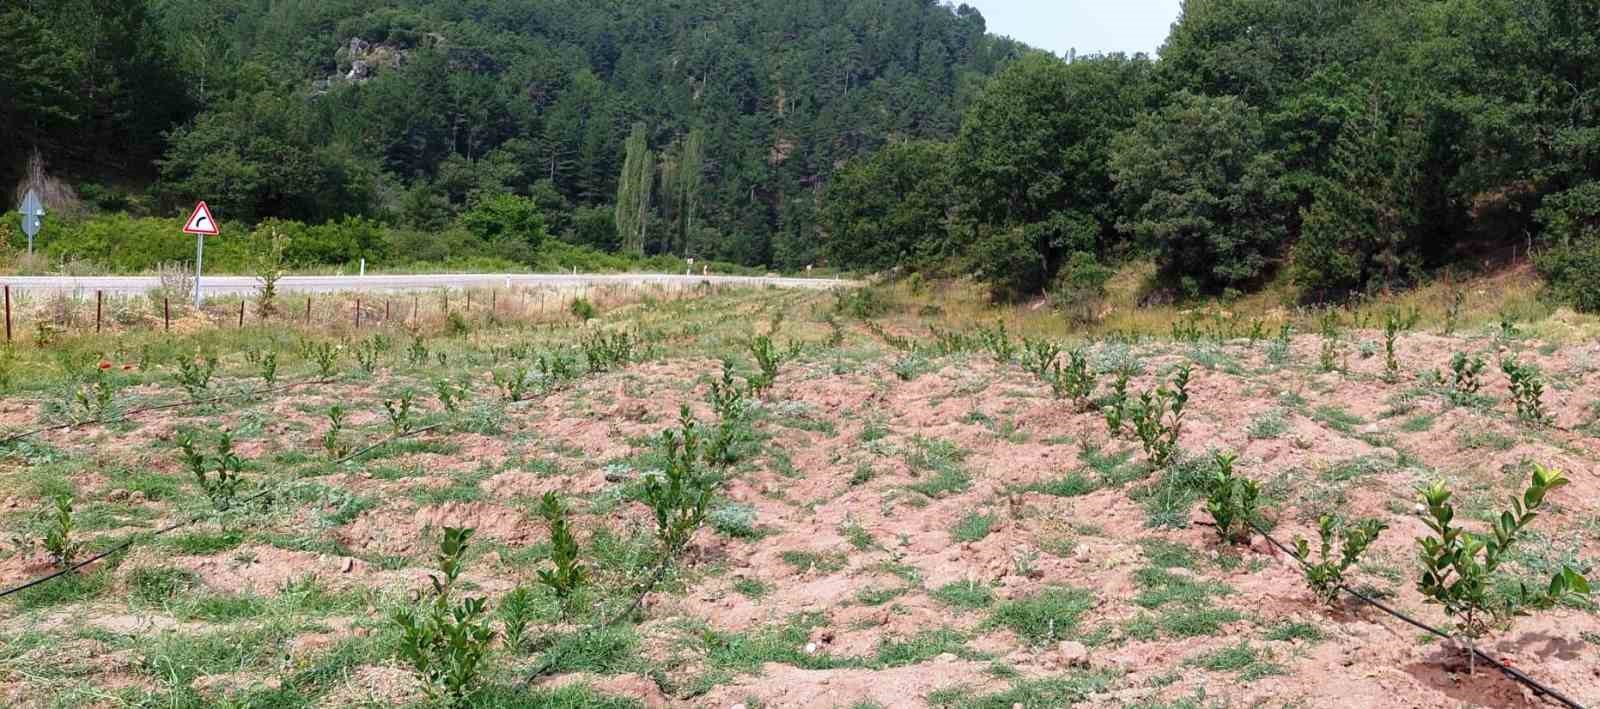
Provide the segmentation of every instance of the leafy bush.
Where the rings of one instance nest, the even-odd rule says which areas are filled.
[[[1569,304],[1578,311],[1589,313],[1600,312],[1600,236],[1583,241],[1555,246],[1540,253],[1534,261],[1539,273],[1544,278],[1552,295],[1561,302]]]
[[[1440,480],[1420,492],[1428,510],[1425,522],[1435,535],[1418,539],[1423,570],[1417,586],[1427,602],[1441,605],[1461,635],[1473,640],[1484,636],[1493,626],[1507,626],[1512,618],[1531,609],[1545,609],[1572,595],[1586,595],[1590,592],[1588,580],[1568,565],[1555,574],[1547,589],[1531,590],[1520,583],[1513,597],[1496,598],[1493,591],[1500,563],[1544,505],[1548,493],[1569,483],[1562,471],[1535,464],[1529,485],[1522,495],[1511,500],[1511,509],[1502,512],[1492,523],[1492,535],[1481,535],[1453,525],[1456,510],[1450,502],[1452,494]]]
[[[1303,566],[1306,582],[1318,599],[1329,605],[1336,601],[1347,570],[1358,563],[1361,556],[1388,525],[1376,519],[1362,520],[1352,525],[1346,525],[1345,521],[1334,515],[1324,515],[1319,518],[1320,561],[1312,562],[1309,544],[1305,539],[1297,537],[1294,541],[1294,555]],[[1336,557],[1332,549],[1336,544],[1340,549]]]
[[[1183,420],[1189,397],[1188,388],[1191,371],[1188,365],[1184,364],[1178,370],[1172,381],[1173,388],[1169,389],[1165,384],[1159,385],[1155,390],[1142,393],[1138,402],[1131,404],[1130,411],[1134,431],[1140,440],[1146,455],[1152,465],[1157,468],[1164,467],[1176,451],[1181,433]]]
[[[577,592],[588,583],[587,571],[579,561],[579,548],[576,538],[570,530],[567,518],[568,513],[554,492],[546,492],[540,501],[539,513],[549,527],[552,560],[555,566],[553,570],[538,570],[538,576],[541,583],[551,588],[569,612]]]
[[[470,706],[481,691],[481,665],[495,636],[487,618],[488,604],[484,597],[467,597],[454,604],[452,597],[464,566],[468,545],[474,530],[467,528],[445,528],[437,560],[443,575],[430,575],[433,596],[419,608],[400,608],[393,613],[392,619],[401,632],[397,652],[423,682],[425,692],[433,699],[454,707]]]
[[[749,349],[760,371],[756,376],[750,378],[748,382],[752,395],[759,397],[766,393],[775,383],[783,358],[782,353],[776,348],[771,337],[767,335],[759,335],[750,340]]]
[[[1452,358],[1451,367],[1453,375],[1451,398],[1459,403],[1473,396],[1481,389],[1482,383],[1481,375],[1486,366],[1486,361],[1481,357],[1469,357],[1465,354],[1457,352]]]
[[[1262,115],[1239,97],[1209,96],[1179,91],[1161,110],[1144,115],[1134,128],[1117,136],[1109,164],[1117,194],[1130,216],[1118,226],[1154,249],[1160,272],[1186,294],[1214,293],[1251,284],[1264,276],[1282,244],[1288,243],[1288,220],[1293,200],[1280,158],[1268,148]]]
[[[391,400],[386,399],[382,402],[387,416],[390,422],[392,434],[396,436],[404,435],[412,429],[413,425],[411,414],[416,394],[409,389],[402,392],[398,399]]]
[[[1548,422],[1549,418],[1543,406],[1542,397],[1544,386],[1540,371],[1536,365],[1519,363],[1513,358],[1509,357],[1501,360],[1502,371],[1508,376],[1510,389],[1518,416],[1525,421],[1537,424]]]
[[[70,566],[83,546],[73,538],[75,527],[73,512],[73,499],[66,494],[54,498],[54,511],[47,526],[43,539],[43,546],[57,565],[64,568]]]
[[[1260,491],[1259,483],[1246,477],[1235,475],[1234,466],[1237,456],[1231,453],[1217,453],[1214,457],[1216,471],[1207,486],[1206,509],[1214,520],[1216,532],[1224,543],[1244,543],[1250,539]]]
[[[674,557],[687,545],[695,531],[703,524],[715,485],[699,472],[701,434],[686,405],[680,413],[680,431],[664,431],[660,440],[660,447],[666,462],[664,469],[659,474],[646,475],[643,496],[657,523],[657,535],[663,554],[667,557]]]
[[[183,358],[179,358],[176,363],[178,369],[176,376],[178,382],[190,396],[191,400],[200,400],[205,398],[211,380],[218,366],[218,360],[216,356],[211,354]]]
[[[233,452],[232,436],[226,431],[219,433],[215,457],[208,457],[196,449],[193,434],[186,433],[179,436],[177,441],[185,464],[213,505],[219,512],[231,509],[242,483],[243,460]]]
[[[332,404],[327,413],[330,424],[328,430],[324,432],[321,441],[326,452],[333,458],[338,458],[343,456],[346,449],[340,439],[345,416],[345,410],[340,404]]]
[[[1085,251],[1075,251],[1055,278],[1050,289],[1050,298],[1053,305],[1064,313],[1072,323],[1082,325],[1098,321],[1100,309],[1106,298],[1106,284],[1114,274],[1112,270],[1100,264],[1093,254]]]

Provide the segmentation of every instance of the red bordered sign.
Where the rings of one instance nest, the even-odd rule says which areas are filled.
[[[211,236],[220,235],[219,227],[205,202],[200,201],[191,216],[187,220],[183,229],[183,233]]]

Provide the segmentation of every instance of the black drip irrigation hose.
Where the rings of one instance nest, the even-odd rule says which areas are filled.
[[[1583,705],[1568,697],[1558,690],[1543,684],[1517,669],[1501,662],[1474,646],[1470,651],[1477,657],[1485,661],[1508,677],[1524,685],[1538,695],[1552,699],[1571,709],[1585,709]],[[1410,625],[1444,639],[1455,640],[1448,633],[1428,625],[1342,583],[1338,589]],[[1294,552],[1251,521],[1246,520],[1250,527],[1278,549],[1304,566]]]
[[[281,392],[308,385],[327,383],[329,379],[315,379],[274,387],[204,399],[194,399],[136,408],[121,412],[116,417],[106,417],[42,427],[13,434],[0,440],[0,446],[8,445],[22,439],[45,433],[57,431],[118,422],[136,414],[216,403],[235,399],[246,398]]]
[[[130,548],[143,539],[152,539],[203,521],[216,513],[207,512],[195,515],[157,530],[148,535],[136,534],[124,541],[89,558],[15,587],[0,591],[0,598],[4,598],[75,572]],[[440,423],[391,435],[378,442],[331,462],[332,465],[339,465],[394,442],[441,428],[447,424]],[[288,483],[278,483],[240,500],[233,504],[242,506],[270,496]]]

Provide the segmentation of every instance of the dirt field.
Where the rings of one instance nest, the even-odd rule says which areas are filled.
[[[1118,370],[1135,396],[1192,367],[1190,398],[1174,463],[1153,471],[1135,436],[1112,436],[1098,406],[1080,406],[971,337],[941,353],[925,325],[938,314],[909,310],[859,317],[826,294],[759,291],[622,307],[594,322],[527,329],[476,324],[466,336],[430,335],[417,361],[409,333],[391,329],[370,373],[355,357],[367,339],[346,342],[334,381],[226,402],[130,415],[113,423],[48,432],[0,446],[0,585],[7,588],[57,568],[41,544],[58,495],[71,494],[82,556],[195,515],[199,523],[136,543],[127,553],[0,601],[0,704],[19,706],[390,706],[424,702],[418,679],[398,655],[394,612],[425,596],[443,528],[474,527],[462,593],[487,597],[497,624],[501,600],[519,585],[533,591],[532,625],[520,647],[497,641],[485,662],[481,706],[864,707],[1540,706],[1527,690],[1415,629],[1362,604],[1319,605],[1294,561],[1256,536],[1247,544],[1222,545],[1201,502],[1213,452],[1237,452],[1236,472],[1262,482],[1261,522],[1281,541],[1315,536],[1320,514],[1379,518],[1388,525],[1348,581],[1436,627],[1448,619],[1418,593],[1419,485],[1446,480],[1465,524],[1480,532],[1523,488],[1535,461],[1570,477],[1501,568],[1506,592],[1520,579],[1541,587],[1565,563],[1594,577],[1600,563],[1600,344],[1552,344],[1491,327],[1445,336],[1425,326],[1398,336],[1398,377],[1386,377],[1382,331],[1341,331],[1330,371],[1323,371],[1321,336],[1210,338],[1083,342],[1101,405]],[[728,357],[740,382],[757,375],[748,338],[768,333],[781,348],[797,343],[766,395],[751,398],[747,439],[723,471],[705,525],[654,588],[655,526],[639,488],[662,463],[659,434],[678,427],[680,405],[707,427],[717,420],[707,395]],[[289,331],[250,330],[170,343],[136,337],[78,344],[111,362],[115,411],[185,399],[171,364],[203,345],[223,356],[213,394],[262,387],[252,352],[277,351],[280,385],[316,378],[317,368]],[[1600,704],[1600,621],[1594,601],[1574,600],[1520,619],[1486,641],[1486,651],[1584,704]],[[576,377],[520,402],[507,401],[494,378],[599,330],[637,333],[640,343],[624,365]],[[13,364],[13,387],[0,402],[0,434],[72,419],[75,405],[50,354],[31,352]],[[218,515],[187,470],[176,442],[187,431],[207,451],[219,430],[231,431],[248,494],[273,493]],[[591,585],[566,609],[538,579],[552,552],[538,497],[553,490],[567,503]],[[338,444],[353,453],[394,430],[382,404],[414,391],[413,427],[441,425],[337,464],[324,442],[332,404],[347,410]],[[1497,362],[1508,355],[1541,368],[1548,425],[1519,421]],[[1458,352],[1485,357],[1484,388],[1472,396],[1451,395],[1451,358]],[[435,395],[437,380],[459,382],[469,393],[454,414]],[[611,627],[593,629],[648,589],[638,610]],[[528,690],[521,678],[547,668]]]

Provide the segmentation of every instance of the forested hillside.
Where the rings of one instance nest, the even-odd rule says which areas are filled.
[[[1070,306],[1093,300],[1116,262],[1134,253],[1153,256],[1161,275],[1153,295],[1179,297],[1247,291],[1284,277],[1308,300],[1336,299],[1415,283],[1442,268],[1471,267],[1533,252],[1556,294],[1592,310],[1600,304],[1600,204],[1600,5],[1583,0],[1189,0],[1156,61],[1099,56],[1070,64],[1032,56],[1006,69],[973,105],[953,142],[895,145],[842,170],[828,199],[828,252],[842,262],[873,267],[964,263],[981,272],[1000,297],[1049,291]]]
[[[199,197],[242,226],[287,219],[296,263],[444,259],[480,254],[529,265],[551,247],[544,236],[632,256],[667,253],[788,269],[819,262],[860,269],[916,268],[979,274],[1002,299],[1045,293],[1085,314],[1112,270],[1132,257],[1155,260],[1151,298],[1227,295],[1287,282],[1305,300],[1331,300],[1414,284],[1443,270],[1533,257],[1559,297],[1599,309],[1600,196],[1600,4],[1578,0],[1188,0],[1159,57],[1093,56],[1070,62],[988,35],[981,14],[932,0],[394,0],[64,0],[48,3],[0,0],[0,116],[6,132],[0,166],[14,175],[32,147],[103,210],[168,217]],[[125,260],[117,229],[85,229],[57,220],[46,251],[135,269],[155,258],[182,258],[181,245]]]
[[[981,15],[928,0],[417,0],[63,0],[47,2],[3,0],[0,18],[0,93],[5,95],[0,167],[14,183],[28,146],[37,146],[49,165],[113,207],[169,214],[205,197],[224,219],[252,223],[267,217],[319,222],[357,216],[425,232],[445,230],[462,212],[497,194],[520,195],[535,202],[548,230],[603,248],[618,247],[614,212],[629,137],[639,125],[639,161],[652,177],[637,250],[685,252],[754,264],[802,265],[815,259],[817,194],[837,163],[893,140],[953,136],[966,100],[1021,47],[987,35]]]

